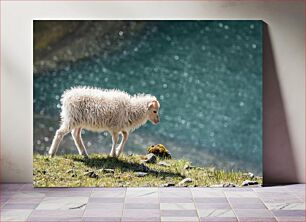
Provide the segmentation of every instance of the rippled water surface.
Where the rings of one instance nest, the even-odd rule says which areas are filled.
[[[96,47],[107,46],[95,53],[90,53],[83,58],[70,62],[63,63],[50,69],[38,71],[34,76],[34,152],[45,153],[48,149],[55,132],[59,125],[60,97],[64,90],[73,86],[82,85],[104,88],[117,88],[126,91],[131,94],[142,92],[153,94],[158,98],[161,104],[161,123],[155,127],[150,123],[137,130],[130,136],[126,148],[126,152],[130,151],[140,153],[145,153],[145,147],[152,144],[162,143],[168,148],[175,158],[187,158],[195,164],[203,166],[211,165],[229,170],[236,169],[254,172],[261,175],[262,149],[262,23],[258,21],[154,21],[142,23],[141,28],[132,30],[128,29],[116,30],[105,36],[100,37]],[[110,152],[111,137],[105,133],[93,133],[86,131],[82,134],[88,152]],[[70,135],[64,138],[58,153],[77,152]],[[137,22],[125,22],[130,26],[137,25]],[[59,60],[56,56],[50,60]],[[103,28],[103,20],[99,25]],[[69,44],[66,48],[75,46]]]

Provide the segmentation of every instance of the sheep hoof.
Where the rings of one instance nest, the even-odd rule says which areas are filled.
[[[119,157],[121,153],[118,151],[116,151],[116,157]]]
[[[49,154],[48,156],[49,158],[53,158],[54,156],[54,154]]]
[[[109,156],[112,157],[116,157],[116,154],[114,153],[110,153]]]
[[[84,159],[89,159],[89,156],[86,154],[84,154],[82,155]]]

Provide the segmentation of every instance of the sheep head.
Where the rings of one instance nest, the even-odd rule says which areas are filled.
[[[158,114],[160,106],[159,102],[156,100],[154,100],[148,103],[148,108],[147,117],[150,122],[155,125],[159,123],[160,121],[159,115]]]

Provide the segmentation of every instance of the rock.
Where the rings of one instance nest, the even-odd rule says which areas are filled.
[[[159,163],[158,161],[158,165],[166,167],[170,167],[170,164],[169,164],[164,161],[160,161]]]
[[[171,155],[169,151],[167,150],[163,144],[155,144],[157,145],[153,145],[148,147],[147,148],[148,153],[152,153],[157,156],[159,157],[171,159]]]
[[[222,185],[224,186],[222,187],[228,187],[226,188],[234,187],[238,186],[232,183],[226,183]]]
[[[68,174],[73,173],[75,171],[72,169],[67,170],[65,173]]]
[[[98,175],[93,171],[90,171],[86,172],[82,175],[90,177],[91,178],[98,178]]]
[[[254,185],[258,185],[258,183],[259,182],[255,181],[246,180],[242,182],[241,186],[247,186]]]
[[[139,171],[145,172],[149,172],[150,170],[150,168],[146,166],[142,163],[141,163],[138,168]]]
[[[187,184],[187,183],[191,183],[192,181],[192,179],[190,178],[186,178],[184,179],[178,183],[178,186],[183,186]]]
[[[248,173],[244,173],[243,176],[250,177],[248,178],[253,179],[255,177],[253,173],[249,172]]]
[[[147,173],[143,172],[134,172],[134,175],[137,177],[143,177],[147,175]]]
[[[103,169],[99,169],[99,172],[110,173],[114,174],[114,169],[105,169],[101,168]]]
[[[190,165],[190,163],[186,163],[184,166],[185,171],[186,170],[195,168],[195,167]]]
[[[87,172],[86,172],[82,175],[87,176],[88,176],[93,173],[93,171],[89,171]]]
[[[168,183],[164,184],[161,184],[161,187],[171,187],[175,186],[175,183]]]
[[[157,157],[152,153],[150,153],[146,155],[144,160],[140,161],[143,163],[156,163],[157,159]]]
[[[223,184],[217,184],[209,186],[212,188],[225,188],[236,187],[236,185],[232,183],[225,183]]]
[[[248,172],[248,176],[252,179],[254,178],[254,174],[250,172]]]

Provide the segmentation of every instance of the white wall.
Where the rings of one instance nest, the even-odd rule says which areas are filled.
[[[33,129],[32,108],[33,104],[32,99],[32,19],[39,19],[176,19],[261,19],[268,24],[268,35],[265,37],[269,51],[265,54],[267,62],[265,66],[267,81],[264,94],[264,104],[267,108],[264,115],[264,178],[267,183],[305,182],[305,93],[305,81],[304,70],[305,66],[304,1],[287,1],[176,1],[137,1],[133,2],[121,1],[116,2],[100,1],[91,2],[71,1],[47,1],[43,2],[35,1],[1,1],[1,182],[32,182],[32,137]]]

